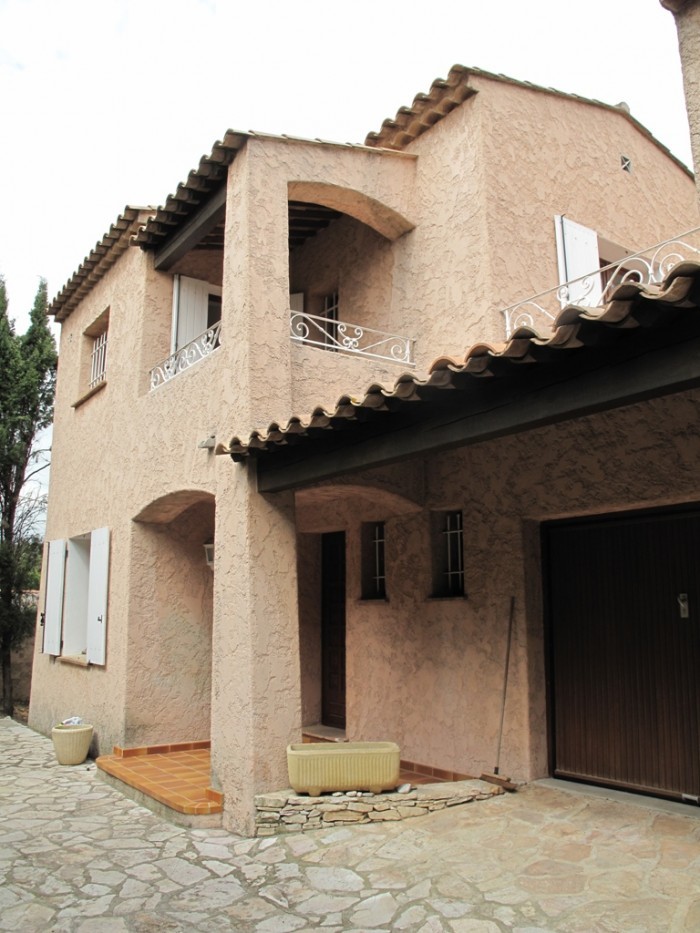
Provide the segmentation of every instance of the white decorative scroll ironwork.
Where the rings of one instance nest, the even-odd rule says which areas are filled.
[[[401,363],[405,366],[414,366],[413,357],[413,340],[409,337],[401,337],[397,334],[388,334],[383,331],[331,319],[313,314],[306,314],[300,311],[290,311],[289,326],[289,334],[292,340],[312,346],[344,353],[353,353],[359,356],[368,356],[378,360],[387,360],[393,363]]]
[[[293,341],[322,348],[327,350],[352,354],[413,366],[413,339],[384,332],[361,326],[301,312],[290,311],[290,336]]]
[[[503,310],[507,339],[520,327],[526,327],[539,332],[550,330],[559,311],[568,303],[586,307],[602,307],[613,298],[615,290],[622,285],[632,283],[647,285],[658,285],[678,263],[687,260],[700,261],[700,227],[672,239],[667,240],[648,249],[593,271],[587,275],[570,281],[533,296]],[[572,292],[576,297],[570,300]]]
[[[182,372],[210,355],[220,344],[220,335],[221,323],[220,321],[153,368],[150,373],[150,386],[151,390],[169,381]]]

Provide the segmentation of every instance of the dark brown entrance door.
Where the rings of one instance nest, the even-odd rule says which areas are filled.
[[[345,728],[345,580],[345,536],[344,531],[322,534],[322,594],[321,599],[322,619],[322,724],[339,728]]]
[[[548,572],[550,640],[550,703],[554,774],[671,797],[700,795],[700,513],[689,511],[624,515],[598,520],[556,523],[544,527]]]

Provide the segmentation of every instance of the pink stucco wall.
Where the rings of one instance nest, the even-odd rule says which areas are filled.
[[[198,446],[212,434],[218,444],[334,402],[375,382],[392,384],[402,368],[290,343],[289,290],[307,290],[311,301],[331,284],[360,323],[415,337],[418,371],[444,352],[461,353],[473,340],[503,337],[502,306],[556,275],[552,217],[561,210],[626,244],[645,245],[697,223],[692,181],[620,114],[483,79],[477,94],[401,153],[267,138],[250,138],[229,168],[224,253],[191,251],[174,270],[223,285],[221,345],[207,358],[151,393],[148,371],[171,352],[172,272],[155,272],[151,255],[132,248],[94,285],[62,326],[47,538],[66,538],[107,525],[112,532],[106,665],[77,668],[36,650],[30,724],[46,733],[57,720],[76,713],[95,722],[99,747],[212,736],[213,782],[225,792],[227,826],[250,829],[254,793],[286,784],[284,748],[318,710],[318,533],[340,527],[348,531],[348,718],[350,738],[396,738],[406,758],[465,772],[492,765],[495,708],[509,595],[518,596],[517,647],[507,729],[507,768],[528,777],[544,768],[541,647],[536,586],[528,587],[523,561],[534,559],[522,543],[531,523],[554,514],[658,499],[662,486],[653,484],[655,451],[670,443],[687,482],[677,496],[692,494],[687,453],[670,429],[688,430],[695,400],[682,400],[641,450],[638,439],[665,418],[665,402],[512,441],[502,441],[364,478],[339,481],[329,490],[261,497],[252,471]],[[427,528],[430,508],[462,507],[468,519],[468,600],[428,601]],[[380,605],[358,601],[360,521],[387,517],[390,601]],[[290,258],[287,239],[287,198],[324,197],[347,213]],[[87,328],[109,309],[107,384],[85,399]],[[609,480],[603,441],[614,423],[630,436],[627,449],[616,447],[620,475],[629,475],[632,450],[648,465],[627,489]],[[213,530],[217,544],[214,575],[205,565],[202,544]],[[636,162],[632,177],[619,171],[620,147]],[[582,474],[576,451],[584,436],[588,469]]]
[[[510,597],[517,598],[501,770],[523,781],[547,773],[543,623],[539,524],[550,519],[697,500],[700,490],[697,468],[700,440],[694,427],[700,412],[700,393],[695,391],[440,455],[415,464],[416,475],[424,477],[425,494],[421,509],[397,515],[382,505],[382,493],[371,476],[364,494],[338,484],[299,495],[298,521],[305,529],[307,521],[321,531],[347,531],[347,733],[350,740],[394,740],[401,746],[402,757],[440,768],[475,774],[494,769]],[[466,599],[431,599],[430,509],[462,509],[465,523]],[[360,600],[360,522],[386,519],[387,602]],[[300,612],[308,643],[318,596],[300,588]],[[371,497],[377,504],[373,510],[362,506]]]

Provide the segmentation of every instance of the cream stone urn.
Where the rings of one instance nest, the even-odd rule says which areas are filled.
[[[73,725],[66,725],[60,724],[53,727],[51,735],[58,763],[62,765],[78,765],[83,763],[87,756],[93,733],[93,726],[89,724]]]

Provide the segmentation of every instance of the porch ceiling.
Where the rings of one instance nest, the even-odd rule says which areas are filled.
[[[700,386],[700,263],[680,262],[660,286],[622,285],[615,291],[612,301],[602,308],[567,307],[559,314],[550,336],[541,336],[526,327],[518,329],[507,343],[499,346],[476,344],[460,360],[447,357],[435,359],[426,378],[404,373],[391,388],[372,384],[362,398],[341,397],[332,411],[317,408],[308,419],[293,416],[285,426],[273,422],[264,433],[254,432],[247,438],[233,437],[228,450],[235,462],[252,456],[257,459],[258,489],[269,492],[292,488],[409,457],[478,442]]]

